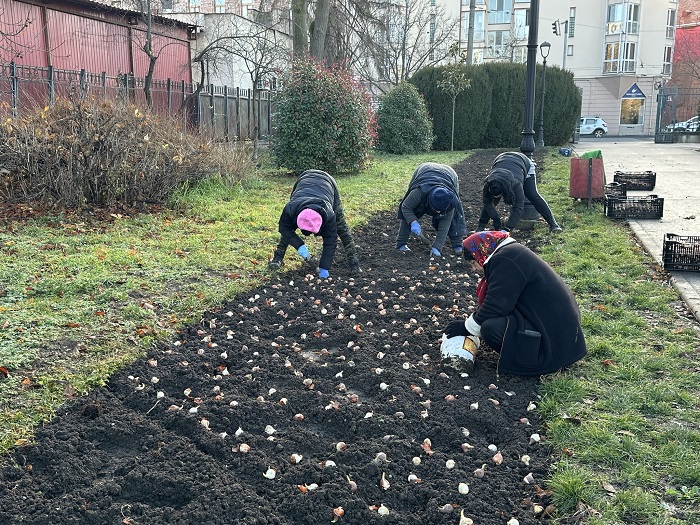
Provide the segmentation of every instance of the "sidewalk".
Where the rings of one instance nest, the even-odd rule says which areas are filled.
[[[591,150],[601,150],[607,182],[613,182],[614,171],[637,172],[650,170],[656,172],[656,185],[652,192],[631,191],[628,196],[655,194],[664,199],[663,217],[659,219],[630,220],[629,223],[635,235],[650,254],[662,265],[663,238],[666,233],[688,236],[700,236],[700,144],[655,144],[652,137],[606,137],[599,139],[586,137],[573,146],[578,155]],[[684,272],[672,271],[672,284],[700,322],[700,272]]]

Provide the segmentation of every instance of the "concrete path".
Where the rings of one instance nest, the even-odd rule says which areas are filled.
[[[652,137],[606,137],[599,139],[586,137],[572,147],[578,156],[590,150],[601,150],[607,182],[613,182],[614,171],[635,172],[656,171],[656,185],[653,191],[630,191],[627,196],[640,196],[655,194],[664,199],[663,217],[659,219],[638,219],[629,221],[631,228],[646,250],[662,265],[663,238],[666,233],[700,237],[700,144],[655,144]],[[700,271],[671,271],[672,283],[700,322]]]

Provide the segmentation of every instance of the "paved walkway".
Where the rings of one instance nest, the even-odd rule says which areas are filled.
[[[662,265],[662,255],[664,234],[669,233],[685,236],[700,236],[700,144],[655,144],[652,137],[606,137],[599,139],[586,137],[573,147],[578,155],[588,151],[599,149],[602,153],[607,182],[613,182],[614,171],[637,172],[650,170],[656,172],[656,185],[653,191],[647,192],[636,191],[628,192],[628,196],[639,196],[655,194],[664,199],[663,219],[629,220],[631,228],[646,250]],[[673,285],[700,322],[700,272],[671,271]]]

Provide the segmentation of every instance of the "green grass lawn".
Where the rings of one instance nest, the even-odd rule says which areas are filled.
[[[279,173],[251,176],[232,188],[214,180],[182,193],[174,199],[176,211],[132,217],[114,215],[108,224],[59,214],[16,224],[8,231],[0,231],[0,365],[10,369],[10,376],[0,382],[0,452],[31,438],[33,426],[52,415],[67,396],[79,396],[104,383],[113,371],[130,362],[185,323],[198,322],[202,312],[267,279],[266,264],[278,239],[277,222],[294,180]],[[552,488],[560,517],[580,513],[591,524],[647,523],[652,524],[700,523],[700,413],[698,379],[698,337],[672,306],[679,295],[653,271],[653,261],[638,248],[627,227],[604,217],[601,204],[574,203],[568,196],[569,160],[550,151],[539,187],[565,230],[553,238],[541,228],[541,254],[562,276],[578,297],[590,353],[580,367],[544,379],[538,409],[545,421],[554,462],[547,488]],[[360,225],[377,212],[394,208],[415,166],[427,160],[452,164],[464,159],[464,152],[399,157],[380,156],[360,175],[337,178],[350,225]],[[299,264],[290,256],[285,264]]]

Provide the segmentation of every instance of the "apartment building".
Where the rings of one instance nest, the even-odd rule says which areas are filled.
[[[610,135],[650,135],[654,133],[656,120],[656,100],[659,89],[671,76],[678,5],[676,0],[540,0],[538,29],[539,43],[546,41],[551,44],[547,64],[571,71],[582,95],[582,114],[602,117],[608,122]],[[530,19],[530,0],[475,0],[473,64],[496,60],[526,62]],[[459,41],[461,50],[467,50],[470,9],[470,0],[461,0]],[[543,62],[538,50],[538,62]]]

